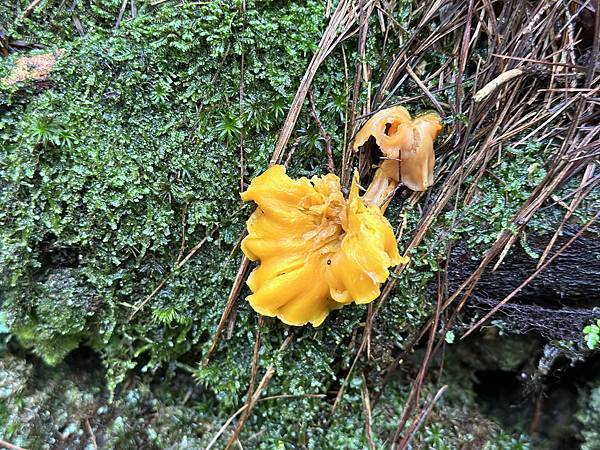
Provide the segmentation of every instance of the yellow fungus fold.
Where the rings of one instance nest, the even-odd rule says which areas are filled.
[[[339,177],[331,174],[320,177],[293,179],[288,177],[283,166],[275,165],[254,179],[241,198],[246,201],[254,201],[258,207],[247,222],[248,236],[242,241],[242,250],[249,259],[261,262],[252,272],[246,282],[253,293],[246,299],[259,314],[278,318],[288,325],[303,325],[309,323],[318,327],[331,311],[350,303],[369,303],[380,295],[380,286],[389,276],[389,267],[408,261],[399,254],[392,228],[379,207],[365,203],[359,195],[358,177],[355,173],[348,200],[342,195]]]

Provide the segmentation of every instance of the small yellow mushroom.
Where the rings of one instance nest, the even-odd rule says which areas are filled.
[[[433,184],[433,173],[435,158],[433,143],[441,129],[440,117],[434,113],[430,113],[418,116],[413,120],[405,107],[397,106],[379,112],[372,116],[358,133],[355,140],[354,149],[356,150],[363,145],[373,136],[382,153],[388,160],[384,161],[380,167],[380,172],[375,176],[380,175],[379,184],[384,183],[383,175],[397,183],[401,181],[405,186],[414,191],[424,191]]]
[[[393,230],[379,207],[366,205],[358,193],[358,177],[355,173],[348,200],[343,197],[339,178],[333,174],[317,177],[294,180],[288,177],[283,166],[276,165],[254,179],[242,197],[244,201],[253,200],[259,207],[247,221],[248,235],[242,242],[242,250],[250,260],[260,260],[260,266],[254,269],[246,282],[253,293],[247,299],[252,307],[261,314],[278,318],[288,325],[303,325],[310,322],[314,326],[319,326],[331,311],[349,303],[369,303],[380,295],[380,286],[389,276],[388,268],[408,261],[399,255]]]

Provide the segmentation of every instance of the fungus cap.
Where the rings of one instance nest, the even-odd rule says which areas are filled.
[[[423,191],[433,184],[433,173],[435,161],[433,142],[442,128],[439,116],[434,113],[428,113],[412,119],[407,110],[401,106],[397,106],[380,111],[372,116],[364,125],[357,135],[354,145],[355,152],[373,136],[382,153],[385,157],[398,161],[394,164],[385,162],[385,171],[388,176],[402,183],[413,191]]]

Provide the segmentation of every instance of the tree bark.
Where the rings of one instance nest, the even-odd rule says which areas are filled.
[[[592,308],[600,305],[600,241],[598,228],[585,232],[575,241],[545,269],[515,296],[513,303],[531,303],[557,308],[565,306],[569,307]],[[474,297],[491,301],[495,300],[500,301],[506,297],[536,270],[538,261],[527,254],[520,244],[516,244],[496,271],[486,270],[473,292]],[[452,249],[448,273],[450,292],[454,291],[478,267],[480,260],[473,251],[469,250],[466,244],[461,242]],[[529,247],[541,255],[553,234],[527,236]],[[552,252],[556,251],[580,230],[577,225],[565,226],[562,236],[557,239]]]
[[[597,228],[585,232],[506,304],[501,306],[491,320],[498,320],[505,331],[518,334],[534,333],[550,340],[580,340],[583,328],[600,316],[600,240]],[[538,259],[531,258],[520,244],[516,244],[496,271],[487,270],[482,276],[466,304],[466,315],[478,314],[483,315],[509,295],[537,269]],[[453,248],[448,273],[449,293],[454,292],[478,267],[480,258],[462,242]],[[528,235],[528,246],[541,256],[553,234]],[[557,239],[551,255],[560,248],[580,230],[577,225],[566,226],[561,236]],[[469,323],[464,323],[465,328],[470,328]]]

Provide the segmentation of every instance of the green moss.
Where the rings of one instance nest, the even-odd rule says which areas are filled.
[[[83,286],[77,270],[65,268],[52,271],[45,282],[32,283],[28,292],[28,297],[21,299],[22,304],[26,304],[28,308],[27,315],[17,315],[14,310],[10,311],[9,319],[12,323],[12,330],[24,346],[33,348],[34,352],[43,358],[46,363],[53,365],[61,361],[66,354],[78,346],[83,332],[87,324],[87,318],[94,315],[94,309],[98,303],[98,299],[94,292],[88,287]]]
[[[324,24],[323,4],[315,2],[274,7],[269,2],[248,4],[244,15],[237,4],[216,3],[141,9],[136,19],[125,21],[116,33],[93,32],[84,40],[60,41],[66,52],[53,72],[53,88],[32,97],[5,95],[0,123],[2,195],[2,266],[4,306],[16,335],[48,362],[56,363],[81,341],[101,351],[113,377],[123,379],[122,370],[139,361],[143,370],[154,371],[191,351],[201,354],[215,328],[239,259],[230,255],[249,210],[239,200],[239,137],[242,129],[245,137],[245,180],[264,170],[284,117],[284,106],[289,104]],[[328,107],[328,98],[343,93],[337,68],[332,63],[322,70],[317,99],[324,119],[341,136],[340,110]],[[308,117],[303,117],[298,170],[308,173],[320,172],[325,165],[315,160],[319,132]],[[243,305],[238,315],[239,333],[229,344],[250,350],[253,337],[242,330],[254,319]],[[133,321],[128,320],[133,306],[143,301],[167,275],[165,286]],[[185,232],[184,255],[203,238],[207,242],[184,267],[176,267]],[[62,291],[50,293],[56,269],[72,279]],[[244,109],[240,117],[238,96],[242,53],[244,57]],[[235,395],[245,388],[234,370],[228,371]],[[32,24],[22,23],[13,30],[35,29],[35,14]],[[82,296],[75,289],[91,293]]]
[[[99,0],[92,2],[77,0],[66,2],[55,0],[45,0],[40,2],[33,11],[25,19],[22,15],[26,8],[32,3],[28,0],[16,0],[16,1],[0,5],[0,28],[5,30],[7,36],[12,41],[20,41],[33,44],[50,46],[59,45],[78,39],[82,32],[88,35],[101,34],[107,34],[115,25],[122,1],[118,0]],[[80,30],[74,25],[74,17],[78,22]],[[130,16],[129,9],[124,17],[126,21]]]
[[[581,395],[579,405],[580,409],[576,415],[577,419],[582,425],[581,434],[583,441],[581,448],[584,450],[592,450],[600,447],[600,385],[596,382],[584,389],[584,395]]]
[[[234,248],[251,208],[239,201],[239,137],[244,134],[244,177],[247,181],[265,169],[288,106],[326,22],[323,2],[309,1],[301,3],[247,2],[244,15],[240,4],[220,2],[141,8],[136,19],[124,21],[118,31],[97,30],[81,40],[49,38],[47,42],[66,49],[53,72],[51,89],[42,91],[6,89],[1,93],[0,146],[1,203],[0,222],[3,311],[7,314],[12,333],[45,362],[55,365],[76,346],[87,345],[98,351],[106,370],[108,396],[119,402],[118,389],[131,373],[172,378],[178,369],[191,372],[202,389],[202,409],[218,404],[222,415],[205,419],[218,425],[238,408],[246,394],[257,316],[240,300],[231,337],[223,338],[208,367],[201,363],[212,339],[241,256]],[[326,327],[294,329],[294,342],[284,354],[277,351],[290,328],[270,318],[263,332],[258,376],[273,362],[278,370],[265,395],[296,395],[278,411],[261,402],[250,420],[249,429],[267,426],[269,431],[260,441],[285,446],[286,430],[298,426],[298,409],[305,410],[295,438],[318,444],[327,438],[322,399],[301,397],[306,394],[324,394],[340,385],[336,374],[351,363],[348,348],[367,308],[354,305],[332,315]],[[343,136],[344,86],[341,55],[338,51],[320,69],[314,86],[318,111],[331,136],[338,159]],[[313,120],[304,111],[293,139],[299,142],[290,171],[293,176],[318,174],[326,171],[325,145]],[[382,328],[408,327],[414,322],[402,312],[423,307],[407,293],[402,300],[389,301],[396,311]],[[111,446],[125,445],[131,432],[132,413],[124,413],[108,426]],[[14,29],[38,33],[39,19],[50,10],[44,7],[28,21]],[[204,239],[204,244],[182,268],[177,266],[183,241],[183,256]],[[238,114],[242,52],[244,56],[244,114]],[[165,279],[163,287],[131,321],[130,314]],[[169,446],[162,430],[147,438],[161,448]],[[333,432],[336,440],[354,441],[345,431]],[[346,56],[354,58],[354,51],[348,48]]]

